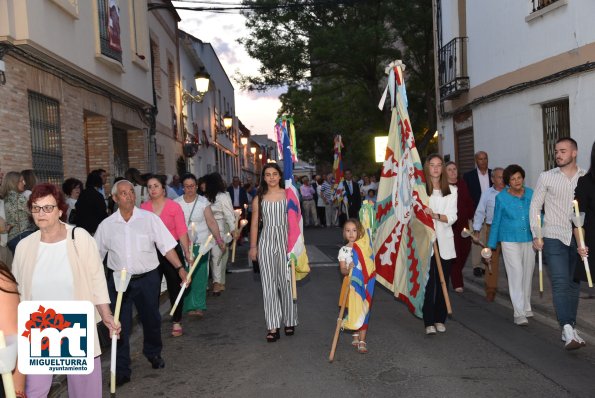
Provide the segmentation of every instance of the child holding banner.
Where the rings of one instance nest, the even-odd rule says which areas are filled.
[[[355,266],[353,259],[354,254],[354,243],[365,235],[365,230],[359,220],[351,218],[346,221],[343,227],[343,237],[348,243],[340,249],[338,257],[341,274],[350,279],[352,276],[350,273]],[[352,335],[353,339],[351,344],[358,350],[358,352],[363,354],[368,352],[367,345],[365,340],[368,327],[368,317],[364,316],[365,320],[358,329],[355,329]],[[340,300],[343,299],[344,301],[339,303],[340,306],[344,305],[349,308],[348,304],[352,297],[345,299],[346,295],[350,294],[351,279],[348,282],[343,284],[340,295]],[[352,308],[351,318],[356,318],[356,309]],[[348,316],[344,322],[343,326],[349,328]]]

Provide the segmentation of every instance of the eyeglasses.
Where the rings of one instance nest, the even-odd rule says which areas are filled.
[[[59,206],[55,205],[47,205],[41,206],[33,205],[31,209],[31,212],[34,213],[39,213],[43,208],[43,212],[47,214],[52,213],[54,209],[55,208]]]
[[[192,185],[183,185],[183,188],[186,189],[191,189],[196,188],[196,185],[194,184]]]

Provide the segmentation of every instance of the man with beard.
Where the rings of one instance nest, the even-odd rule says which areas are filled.
[[[563,137],[558,140],[555,145],[556,168],[541,173],[536,185],[530,208],[530,221],[533,234],[533,245],[536,250],[543,250],[544,261],[547,265],[552,284],[553,302],[560,327],[562,328],[562,339],[567,350],[577,349],[585,346],[585,342],[578,334],[575,328],[580,283],[574,281],[574,275],[577,262],[577,244],[573,234],[571,221],[574,192],[579,178],[585,174],[585,170],[581,169],[576,163],[577,153],[577,144],[575,140],[569,137]],[[545,211],[542,233],[543,239],[538,239],[536,234],[538,217],[543,206]]]

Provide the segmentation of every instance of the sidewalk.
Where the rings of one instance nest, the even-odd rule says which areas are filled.
[[[539,274],[538,265],[536,261],[533,277],[531,304],[536,320],[556,328],[559,328],[553,305],[551,285],[545,264],[543,266],[543,293],[539,293]],[[582,337],[590,344],[595,344],[595,288],[589,288],[586,282],[582,282],[581,285],[577,315],[577,328],[580,332]],[[498,291],[495,302],[510,308],[510,317],[511,323],[513,318],[512,307],[509,295],[508,283],[504,263],[501,255],[500,262],[498,286]],[[463,270],[463,274],[465,286],[465,291],[470,291],[479,295],[485,297],[484,282],[484,277],[474,277],[470,256]],[[453,291],[449,294],[458,294]]]

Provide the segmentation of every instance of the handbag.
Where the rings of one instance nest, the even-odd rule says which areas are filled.
[[[7,247],[9,248],[13,255],[14,255],[17,246],[20,241],[35,232],[35,230],[25,230],[17,235],[7,242]]]

